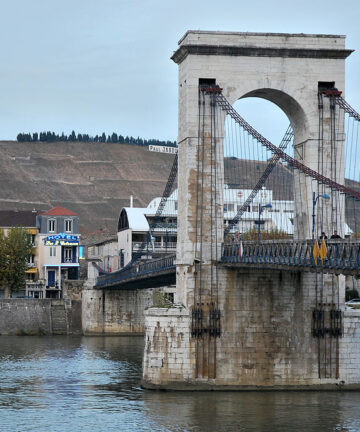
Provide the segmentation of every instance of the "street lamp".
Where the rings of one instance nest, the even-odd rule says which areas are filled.
[[[315,192],[313,192],[313,212],[312,217],[313,221],[312,226],[312,238],[314,241],[315,235],[315,210],[317,202],[318,199],[321,198],[326,199],[330,199],[330,196],[327,194],[326,193],[317,195],[317,197]]]
[[[261,214],[264,208],[272,208],[272,204],[268,203],[264,205],[261,205],[259,204],[258,227],[258,242],[260,242],[260,234],[261,218]]]

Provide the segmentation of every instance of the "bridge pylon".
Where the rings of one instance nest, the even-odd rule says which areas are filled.
[[[146,334],[143,367],[143,386],[149,388],[186,389],[336,389],[340,385],[357,386],[360,382],[360,374],[353,370],[349,358],[349,329],[360,322],[360,317],[344,313],[344,292],[342,279],[336,276],[317,276],[309,272],[255,269],[230,269],[219,264],[224,230],[223,221],[224,159],[223,148],[224,126],[216,118],[216,107],[212,93],[218,86],[232,105],[239,98],[258,97],[272,101],[282,109],[289,118],[294,132],[294,155],[302,164],[339,183],[344,182],[344,135],[338,133],[343,121],[337,118],[337,133],[334,134],[334,110],[325,92],[336,88],[344,90],[345,59],[352,51],[345,49],[345,36],[324,35],[250,33],[187,31],[171,59],[179,65],[179,150],[178,193],[177,304],[172,308],[150,308],[145,315]],[[311,180],[302,173],[295,172],[295,195],[305,197],[303,202],[295,202],[295,238],[311,240],[313,195]],[[318,202],[318,215],[328,212],[332,216],[326,220],[316,217],[316,232],[337,230],[342,235],[344,217],[340,194],[331,194],[331,200]],[[328,193],[325,186],[319,185],[316,194]]]

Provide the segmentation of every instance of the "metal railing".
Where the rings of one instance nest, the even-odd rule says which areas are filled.
[[[154,251],[163,251],[167,248],[168,249],[176,249],[176,242],[169,242],[168,241],[167,246],[165,242],[163,243],[159,242],[155,242],[153,243],[154,247]],[[138,242],[134,242],[133,244],[132,242],[132,250],[135,251],[139,250],[142,248],[143,244]],[[146,250],[145,248],[144,252],[144,256],[145,255],[147,250],[150,251],[151,253],[152,249],[152,243],[149,243]]]
[[[171,249],[176,249],[177,242],[169,242],[165,243],[158,242],[154,242],[154,244],[155,250],[160,249],[160,250]]]
[[[160,258],[142,261],[138,261],[131,266],[123,270],[100,276],[97,278],[96,287],[100,288],[106,285],[112,285],[132,278],[141,277],[147,274],[155,273],[171,269],[175,269],[175,255],[169,255],[164,257]]]
[[[314,248],[314,240],[291,240],[261,241],[260,243],[255,241],[245,241],[238,243],[224,245],[221,261],[226,264],[229,264],[270,265],[300,267],[304,267],[320,269],[339,270],[340,273],[345,270],[350,271],[360,271],[360,240],[343,240],[335,239],[333,240],[326,240],[326,251],[323,259],[318,255],[315,259],[313,254]]]
[[[64,257],[62,260],[62,263],[77,263],[76,259],[75,257],[69,258]]]
[[[161,222],[155,222],[152,226],[153,231],[157,229],[167,229],[172,230],[177,229],[177,222],[165,222],[159,221]]]

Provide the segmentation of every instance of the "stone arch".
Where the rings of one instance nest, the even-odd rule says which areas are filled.
[[[259,88],[248,92],[239,97],[237,100],[254,97],[264,99],[273,103],[281,109],[285,113],[289,120],[294,131],[295,142],[299,143],[305,141],[309,136],[309,128],[307,116],[305,111],[299,102],[294,97],[283,91],[273,88]]]

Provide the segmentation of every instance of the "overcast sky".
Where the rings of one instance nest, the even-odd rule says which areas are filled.
[[[177,131],[177,65],[170,60],[171,53],[177,48],[177,42],[187,29],[238,31],[347,34],[347,47],[356,50],[346,62],[347,100],[360,112],[360,0],[327,1],[309,0],[290,1],[272,0],[222,0],[218,2],[210,0],[60,0],[0,0],[0,48],[1,52],[0,79],[0,139],[15,139],[18,132],[31,132],[43,130],[69,133],[73,130],[91,134],[116,132],[145,138],[176,139]],[[256,114],[260,101],[249,101],[248,105],[242,103],[242,114],[271,139],[274,129],[278,129],[281,137],[288,121],[279,115],[276,108],[268,107],[268,124],[257,125]]]

